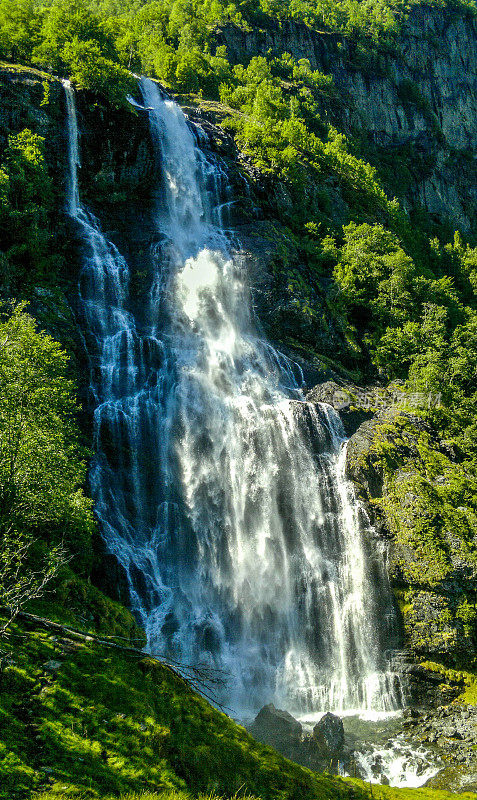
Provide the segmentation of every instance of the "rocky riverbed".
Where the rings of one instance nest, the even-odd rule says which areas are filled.
[[[452,703],[429,711],[412,708],[389,715],[377,714],[364,714],[339,717],[329,712],[323,715],[304,715],[297,719],[287,712],[268,705],[261,709],[254,721],[247,724],[248,730],[260,741],[270,745],[289,758],[311,769],[362,778],[377,784],[414,788],[425,786],[456,791],[477,791],[477,707],[458,703]]]
[[[413,709],[408,711],[403,722],[406,738],[429,748],[442,760],[444,766],[425,784],[430,787],[450,789],[454,791],[477,791],[477,706],[453,703],[433,710],[421,713]]]

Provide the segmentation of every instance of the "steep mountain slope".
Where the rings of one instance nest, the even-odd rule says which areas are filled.
[[[416,211],[420,206],[437,220],[450,223],[466,233],[475,230],[477,169],[474,156],[477,148],[476,108],[477,104],[477,22],[472,13],[459,13],[453,6],[413,5],[395,48],[365,53],[355,41],[342,35],[316,31],[292,21],[278,23],[271,20],[260,30],[245,31],[233,26],[225,26],[217,37],[217,42],[225,44],[230,60],[235,63],[246,63],[252,56],[289,53],[297,60],[308,59],[313,69],[332,76],[338,94],[333,103],[323,106],[340,131],[352,137],[360,149],[378,169],[389,189],[403,201],[408,211]]]
[[[181,678],[170,669],[137,652],[117,650],[91,640],[85,641],[67,629],[46,630],[36,622],[26,622],[14,627],[2,657],[0,714],[1,798],[7,800],[24,800],[33,796],[38,800],[72,800],[79,797],[104,800],[114,797],[143,797],[147,800],[190,800],[204,793],[209,797],[256,797],[262,800],[362,800],[371,797],[393,800],[449,800],[454,796],[446,792],[393,790],[366,786],[355,782],[309,772],[255,741],[245,730],[193,692]],[[460,794],[463,800],[476,795]]]
[[[187,114],[203,126],[210,148],[226,163],[234,192],[229,221],[244,242],[256,317],[268,336],[301,365],[307,390],[327,377],[336,381],[329,394],[320,387],[309,399],[328,400],[345,388],[352,414],[343,414],[350,435],[348,469],[390,555],[390,572],[399,605],[415,700],[433,705],[452,699],[471,681],[477,658],[476,551],[477,509],[475,419],[477,253],[472,235],[476,224],[477,91],[477,29],[471,8],[419,4],[414,6],[396,42],[371,49],[355,38],[264,15],[254,27],[222,20],[207,33],[207,45],[219,60],[227,53],[221,90],[193,65],[190,86],[172,76],[170,82]],[[122,660],[101,664],[106,700],[81,686],[81,674],[94,674],[97,654],[79,648],[66,657],[65,679],[76,686],[73,700],[60,671],[50,687],[44,683],[44,664],[55,657],[55,644],[31,631],[14,643],[22,659],[13,665],[6,647],[6,707],[22,713],[17,744],[7,741],[6,772],[12,779],[7,791],[26,797],[31,788],[46,788],[49,771],[59,764],[58,785],[100,797],[128,790],[173,788],[233,794],[242,787],[262,797],[360,797],[361,790],[304,772],[264,750],[184,689],[155,664],[131,669]],[[3,174],[12,170],[10,137],[27,129],[45,137],[45,161],[54,192],[35,198],[49,240],[30,250],[17,214],[34,215],[12,196],[2,219],[2,299],[25,299],[42,326],[69,349],[79,388],[84,437],[91,442],[91,398],[83,337],[76,318],[80,248],[63,214],[66,180],[65,102],[62,85],[48,72],[6,64],[2,69],[0,128]],[[124,89],[136,90],[134,79],[122,84],[116,74],[115,93],[108,84],[77,92],[82,151],[81,194],[130,263],[135,304],[143,304],[152,249],[160,243],[152,218],[157,171],[146,116],[124,104]],[[90,579],[126,606],[131,602],[123,572],[96,535],[91,551],[57,582],[57,598],[100,630],[133,638],[140,635],[128,614],[90,588]],[[105,711],[106,724],[91,708],[96,702],[128,704],[131,685],[140,695],[142,679],[148,686],[123,723]],[[392,380],[388,393],[399,392],[403,413],[384,410],[361,387],[384,387]],[[165,756],[158,768],[155,745],[148,751],[149,722],[141,720],[151,704],[156,710],[150,733]],[[124,764],[124,752],[107,752],[115,735],[118,748],[140,751],[134,768]],[[29,763],[31,732],[42,737],[36,764]],[[155,693],[156,670],[169,695],[162,706]],[[43,611],[62,621],[64,613],[54,600]],[[92,770],[72,766],[80,748]],[[74,716],[81,713],[83,735],[76,732]],[[49,714],[58,714],[58,730]]]

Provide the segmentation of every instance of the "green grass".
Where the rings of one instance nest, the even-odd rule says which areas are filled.
[[[28,623],[13,627],[10,639],[3,647],[13,661],[0,674],[0,799],[5,800],[23,800],[37,792],[44,798],[108,798],[141,791],[156,793],[190,792],[195,798],[203,792],[228,797],[251,795],[266,800],[334,800],[367,797],[366,791],[349,786],[342,779],[316,774],[288,761],[273,750],[256,742],[245,730],[193,692],[183,680],[167,668],[148,658],[110,649],[93,641],[86,643],[37,630]],[[53,660],[62,663],[57,672],[52,675],[44,665]]]
[[[349,781],[349,784],[354,784],[357,788],[366,791],[366,797],[375,800],[456,800],[460,798],[464,800],[475,800],[476,794],[462,793],[458,795],[446,791],[425,789],[397,789],[390,787],[365,784],[361,781]],[[146,792],[122,795],[120,800],[191,800],[191,794],[180,792],[166,792],[158,794]],[[78,795],[70,794],[59,794],[55,792],[49,792],[36,795],[35,800],[78,800]],[[225,798],[210,794],[198,796],[197,800],[223,800]],[[260,800],[260,798],[254,798],[248,794],[237,793],[232,800],[244,798],[244,800]],[[109,796],[106,800],[115,800],[114,796]]]
[[[262,800],[364,800],[371,797],[383,800],[448,800],[456,796],[444,791],[391,789],[314,773],[281,757],[276,751],[255,741],[245,730],[200,697],[173,671],[145,656],[112,649],[93,641],[83,642],[66,635],[39,630],[30,622],[14,625],[9,639],[2,643],[3,667],[0,671],[0,800],[112,800],[117,797],[126,800],[222,800],[226,798],[258,798]],[[49,672],[48,661],[60,662],[58,669]],[[477,795],[458,795],[466,799]]]
[[[386,786],[374,785],[366,784],[361,781],[354,780],[349,782],[360,788],[369,790],[369,797],[375,800],[458,800],[475,800],[477,795],[473,793],[462,793],[456,794],[446,791],[427,789],[399,789]]]
[[[150,792],[130,793],[126,795],[122,795],[121,800],[191,800],[191,795],[187,793],[174,791],[172,792],[164,792],[159,794]],[[78,795],[50,792],[35,795],[35,800],[78,800]],[[231,800],[261,800],[258,798],[253,798],[252,795],[239,793]],[[225,800],[216,795],[209,794],[198,796],[196,800]],[[112,795],[104,800],[116,800]]]
[[[191,795],[187,793],[174,791],[170,792],[164,792],[159,794],[155,793],[145,792],[122,795],[121,800],[191,800]],[[78,800],[78,795],[53,792],[47,792],[36,795],[35,800]],[[215,795],[208,794],[206,795],[200,795],[196,800],[224,800]],[[236,796],[237,800],[242,798],[245,800],[260,800],[249,795],[238,794]],[[112,795],[104,800],[116,800]]]

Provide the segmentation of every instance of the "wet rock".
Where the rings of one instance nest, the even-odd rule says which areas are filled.
[[[43,665],[43,669],[48,672],[52,673],[56,673],[61,668],[62,664],[60,661],[54,660],[49,660]]]
[[[434,711],[426,714],[426,719],[418,720],[412,732],[414,740],[428,743],[432,746],[432,750],[445,765],[426,785],[435,788],[444,788],[456,791],[463,791],[467,789],[466,774],[477,773],[477,759],[475,753],[475,741],[477,721],[477,711],[470,710],[465,706],[455,703],[441,706]]]
[[[92,204],[122,205],[129,197],[140,196],[146,200],[156,185],[158,173],[147,115],[125,114],[124,109],[116,109],[103,98],[88,91],[83,91],[77,95],[77,109],[81,132],[82,168],[80,172],[81,194]]]
[[[259,712],[249,729],[253,736],[263,742],[275,747],[280,750],[284,748],[296,748],[301,742],[303,729],[301,724],[290,714],[284,710],[277,709],[272,703],[263,707]]]
[[[333,445],[325,413],[318,406],[314,411],[312,406],[307,402],[293,400],[289,401],[290,408],[294,417],[304,434],[308,439],[317,456],[327,450],[330,450]],[[316,425],[318,418],[320,423]]]
[[[408,719],[415,720],[421,717],[421,714],[419,710],[415,708],[406,708],[403,714],[404,719]],[[422,718],[425,719],[425,717]]]
[[[354,484],[358,498],[364,503],[377,534],[383,539],[387,547],[389,570],[402,611],[402,619],[407,649],[419,662],[428,661],[465,664],[476,653],[471,626],[464,625],[458,611],[462,604],[472,603],[475,568],[470,558],[465,560],[463,548],[455,539],[454,532],[444,532],[448,546],[445,550],[437,543],[436,556],[429,548],[423,557],[422,548],[411,546],[416,529],[416,519],[425,528],[433,529],[432,515],[435,511],[416,488],[420,470],[412,465],[419,462],[418,443],[422,435],[432,441],[432,448],[452,462],[456,457],[436,430],[426,422],[397,405],[378,410],[373,418],[363,423],[347,443],[346,475]],[[451,701],[462,692],[462,682],[455,673],[452,677],[442,675],[432,676],[429,671],[403,665],[410,679],[410,693],[413,704],[421,706],[436,706],[444,700]],[[379,453],[387,448],[396,454],[396,461],[391,480],[385,472]],[[431,586],[424,588],[427,576],[432,576],[436,570],[442,570],[444,577],[437,591]],[[373,502],[384,498],[383,504]]]
[[[103,541],[101,539],[98,543],[98,549],[101,553],[101,558],[99,558],[93,572],[93,577],[97,584],[113,599],[127,606],[131,604],[130,587],[127,571],[119,561],[114,554],[106,552]]]
[[[312,388],[306,398],[308,402],[319,403],[325,403],[333,407],[338,412],[347,436],[352,436],[366,420],[368,420],[373,416],[373,412],[368,409],[356,407],[357,397],[364,394],[364,390],[350,384],[340,384],[333,380],[327,380]]]
[[[459,792],[473,792],[477,791],[477,768],[475,764],[470,766],[459,763],[447,765],[432,778],[427,781],[425,785],[427,788],[438,789],[444,789],[448,791]]]
[[[344,746],[345,738],[343,723],[340,718],[329,712],[327,712],[315,726],[313,730],[313,736],[320,749],[334,755],[338,754]]]

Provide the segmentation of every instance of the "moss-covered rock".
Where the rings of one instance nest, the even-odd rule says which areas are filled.
[[[109,638],[139,647],[146,645],[146,638],[143,630],[139,627],[130,611],[123,605],[113,600],[92,584],[66,567],[50,587],[43,599],[32,602],[28,610],[51,620],[86,632],[90,631]]]
[[[477,549],[475,539],[474,479],[448,444],[440,439],[437,432],[422,413],[413,413],[394,407],[381,412],[361,426],[348,443],[347,474],[355,483],[362,499],[367,502],[382,533],[388,541],[390,573],[395,586],[402,590],[401,607],[407,646],[419,658],[441,659],[450,666],[460,665],[472,668],[477,656],[477,614],[475,580],[477,573]]]

